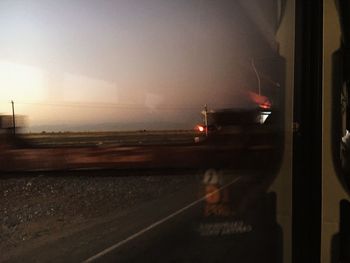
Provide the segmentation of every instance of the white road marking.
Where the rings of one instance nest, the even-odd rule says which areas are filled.
[[[201,198],[191,203],[175,212],[160,220],[152,224],[138,232],[119,242],[115,244],[93,256],[82,262],[86,263],[91,262],[92,262],[112,251],[118,248],[128,242],[134,239],[150,230],[163,223],[183,212],[188,209],[203,201],[208,197],[209,197],[233,184],[237,182],[241,177],[241,175],[233,180],[229,183],[228,183],[217,190],[207,194]]]

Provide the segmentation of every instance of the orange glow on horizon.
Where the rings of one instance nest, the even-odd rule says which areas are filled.
[[[260,108],[265,109],[270,109],[272,106],[272,104],[268,97],[261,95],[258,94],[254,92],[248,92],[249,96],[252,101],[258,105],[259,105]]]

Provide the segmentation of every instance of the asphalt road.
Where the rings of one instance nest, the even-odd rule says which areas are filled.
[[[78,230],[25,251],[12,258],[7,262],[244,262],[282,262],[282,231],[275,221],[274,207],[275,199],[273,194],[264,193],[265,178],[263,174],[227,171],[221,173],[209,171],[202,175],[188,175],[196,178],[193,182],[185,185],[175,192],[170,191],[160,198],[146,202],[141,201],[131,208],[119,211],[95,224],[87,226],[83,226]]]

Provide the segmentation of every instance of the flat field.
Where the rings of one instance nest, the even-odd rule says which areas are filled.
[[[200,136],[199,132],[188,130],[179,130],[175,131],[143,131],[121,132],[44,133],[36,134],[23,134],[15,140],[8,140],[7,146],[2,148],[0,155],[0,171],[42,171],[94,169],[110,169],[189,168],[200,168],[221,167],[238,168],[273,164],[275,159],[279,156],[278,149],[272,140],[267,140],[272,136],[256,133],[247,134],[243,132],[223,136],[221,141],[208,141],[204,143],[194,143],[194,137]]]
[[[43,147],[77,147],[86,146],[86,147],[107,145],[105,146],[126,146],[149,145],[183,144],[189,144],[194,142],[194,138],[196,135],[196,131],[192,130],[179,130],[151,131],[141,130],[139,131],[117,132],[113,131],[109,132],[70,132],[40,133],[22,134],[21,137],[30,144],[34,146]]]
[[[49,133],[25,134],[21,134],[15,140],[9,138],[7,145],[0,155],[0,170],[8,171],[41,170],[91,169],[94,168],[133,168],[164,167],[170,164],[171,166],[179,164],[183,166],[188,166],[188,162],[193,160],[193,155],[196,155],[192,148],[197,147],[193,140],[196,135],[196,131],[183,130],[177,131],[147,131],[113,132]]]

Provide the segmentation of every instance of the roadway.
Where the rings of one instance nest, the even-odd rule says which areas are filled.
[[[274,206],[276,201],[274,195],[265,193],[266,186],[266,174],[253,172],[226,171],[222,173],[208,172],[204,175],[188,174],[196,179],[173,192],[170,191],[159,198],[147,201],[140,201],[135,205],[121,211],[116,211],[112,214],[91,225],[83,226],[77,230],[22,251],[5,262],[270,262],[282,262],[282,232],[275,220],[275,213]]]

